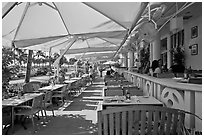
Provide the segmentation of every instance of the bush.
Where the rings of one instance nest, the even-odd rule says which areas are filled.
[[[16,75],[19,69],[19,66],[17,65],[11,65],[14,64],[14,57],[15,55],[13,50],[9,48],[4,48],[3,46],[2,53],[2,93],[3,97],[5,95],[6,97],[6,95],[9,91],[8,92],[9,86],[9,82],[12,78],[15,74]]]

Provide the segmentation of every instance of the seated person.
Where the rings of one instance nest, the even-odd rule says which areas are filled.
[[[158,73],[159,75],[161,73],[161,69],[159,67],[159,62],[156,60],[155,59],[152,63],[152,65],[150,69],[149,70],[150,75],[154,77],[158,77]]]

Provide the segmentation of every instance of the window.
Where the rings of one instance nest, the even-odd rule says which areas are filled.
[[[167,63],[167,38],[165,38],[161,40],[161,65],[166,65]]]
[[[171,48],[175,48],[179,46],[179,47],[183,47],[184,45],[184,30],[182,30],[178,32],[171,35]],[[173,54],[172,57],[171,61],[172,60],[171,64],[172,62],[173,64]]]

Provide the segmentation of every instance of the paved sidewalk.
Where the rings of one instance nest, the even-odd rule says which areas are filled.
[[[39,128],[35,134],[38,135],[82,135],[97,134],[97,110],[99,110],[101,106],[100,105],[101,100],[100,98],[102,95],[102,89],[104,84],[103,79],[104,78],[98,77],[97,77],[93,84],[88,87],[77,97],[65,103],[62,107],[58,108],[55,112],[56,117],[52,117],[51,112],[47,114],[51,116],[49,116],[49,121],[44,125],[39,122],[43,121],[41,120],[38,121],[36,118],[36,122],[40,125],[35,126]],[[28,121],[24,124],[29,128],[25,131],[21,125],[15,125],[15,133],[13,134],[20,135],[31,135],[32,133],[32,127],[31,120],[26,120]]]

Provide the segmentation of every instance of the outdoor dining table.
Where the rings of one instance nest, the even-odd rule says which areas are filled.
[[[71,84],[77,81],[78,80],[73,79],[71,80],[65,80],[64,83],[69,84]]]
[[[61,88],[67,84],[54,84],[56,85],[51,85],[43,87],[38,89],[40,91],[53,91]]]
[[[10,98],[2,100],[2,107],[11,107],[11,130],[13,134],[14,131],[14,112],[15,114],[14,109],[15,107],[27,102],[33,99],[38,96],[44,95],[44,93],[27,93],[22,96],[20,97],[17,96]]]
[[[159,106],[163,106],[163,103],[158,100],[155,98],[151,96],[131,96],[131,99],[130,100],[126,100],[125,96],[104,96],[103,99],[102,105],[102,109],[107,109],[109,107],[119,107],[123,106],[138,105],[146,105]]]
[[[84,74],[80,77],[84,78],[89,76],[89,74]]]
[[[136,96],[141,96],[143,95],[143,91],[136,86],[134,85],[122,85],[124,86],[118,85],[112,85],[108,86],[105,86],[103,87],[102,96],[107,96],[108,94],[106,93],[111,92],[113,92],[111,93],[115,92],[115,94],[121,95],[121,91],[123,96],[124,94],[125,96],[126,91],[130,93],[131,96],[138,95]]]
[[[71,78],[71,80],[81,80],[83,78],[79,77],[75,77]]]

